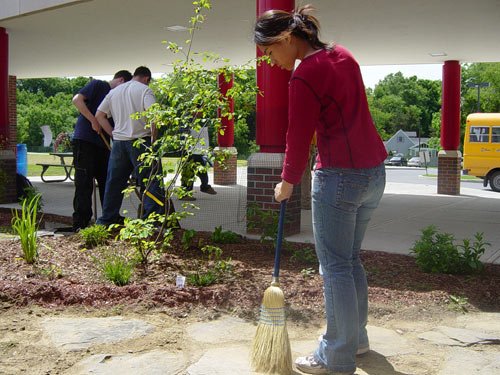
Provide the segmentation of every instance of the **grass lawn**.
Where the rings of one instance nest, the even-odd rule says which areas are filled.
[[[461,181],[482,181],[481,179],[474,176],[465,175],[461,175],[460,177]],[[436,174],[425,174],[422,176],[428,177],[432,177],[437,178],[438,175]]]
[[[39,177],[42,171],[42,167],[35,164],[40,163],[60,164],[60,158],[56,156],[51,155],[47,153],[33,153],[29,152],[27,157],[28,167],[28,177],[33,176],[37,176]],[[65,174],[63,168],[49,168],[45,174],[47,176],[60,176]],[[67,159],[68,163],[72,159]]]
[[[39,163],[60,164],[60,158],[56,156],[51,155],[47,153],[33,153],[29,152],[27,157],[28,165],[28,177],[33,176],[40,176],[42,171],[42,167],[35,164]],[[170,158],[163,158],[163,166],[166,170],[174,168],[178,162],[178,158],[168,157]],[[47,176],[60,176],[65,174],[62,168],[53,168],[49,167],[45,174]],[[237,163],[238,167],[243,167],[247,165],[247,160],[238,160]],[[71,159],[67,157],[67,162],[71,162]]]

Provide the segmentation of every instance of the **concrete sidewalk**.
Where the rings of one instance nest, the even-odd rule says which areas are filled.
[[[420,237],[422,229],[431,224],[437,226],[440,231],[452,234],[460,243],[463,238],[473,239],[476,232],[482,232],[486,241],[491,244],[482,258],[484,262],[500,264],[500,194],[487,189],[462,188],[460,196],[437,195],[436,179],[426,178],[426,184],[413,184],[388,182],[384,196],[370,223],[362,248],[368,250],[373,250],[404,254],[409,254],[412,246]],[[199,192],[199,186],[195,186],[195,203],[200,209],[192,210],[196,215],[183,220],[183,228],[211,231],[218,226],[246,235],[246,168],[238,168],[238,184],[231,186],[214,186],[218,195],[209,195]],[[73,182],[55,183],[43,183],[39,178],[33,177],[31,181],[42,194],[44,203],[44,212],[72,217]],[[311,220],[311,210],[302,210],[301,233],[286,238],[290,241],[313,243]],[[129,212],[125,214],[134,218],[139,201],[133,196],[125,199],[122,208]],[[174,199],[174,204],[177,210],[182,210],[182,202]],[[15,207],[15,205],[3,205],[3,207]]]

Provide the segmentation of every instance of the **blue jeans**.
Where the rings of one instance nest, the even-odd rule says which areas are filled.
[[[144,190],[143,178],[148,178],[151,172],[151,167],[139,169],[141,165],[137,158],[145,151],[145,146],[151,144],[147,141],[138,148],[133,146],[134,140],[129,141],[114,141],[108,166],[106,186],[104,197],[102,216],[97,220],[97,224],[105,225],[120,222],[120,210],[123,199],[123,191],[128,185],[128,180],[131,175],[136,178],[142,193]],[[144,210],[143,218],[154,212],[162,214],[165,211],[153,200],[147,196],[144,198]],[[164,201],[164,193],[159,180],[152,178],[148,187],[148,191],[157,197],[160,201]],[[161,164],[157,173],[161,175]]]
[[[385,186],[385,168],[382,163],[379,167],[367,169],[339,169],[333,168],[316,170],[313,180],[312,201],[313,229],[317,254],[323,276],[325,304],[327,321],[327,329],[319,346],[314,355],[317,360],[331,370],[341,372],[355,371],[355,357],[358,346],[368,346],[368,338],[366,329],[368,310],[368,289],[365,271],[359,257],[360,249],[369,221],[383,194]]]

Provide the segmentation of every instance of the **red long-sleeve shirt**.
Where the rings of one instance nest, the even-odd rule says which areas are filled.
[[[304,58],[292,75],[289,85],[289,123],[287,132],[285,157],[281,178],[292,184],[299,183],[308,160],[310,143],[316,130],[318,154],[315,168],[346,168],[355,169],[375,167],[384,161],[387,155],[383,142],[378,134],[370,114],[359,65],[350,52],[340,45],[335,45],[332,50],[322,50]]]

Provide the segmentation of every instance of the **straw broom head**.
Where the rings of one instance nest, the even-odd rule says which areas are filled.
[[[279,288],[279,284],[275,279],[273,282],[265,291],[261,307],[261,314],[255,337],[254,337],[251,361],[255,371],[270,374],[290,375],[292,371],[292,361],[290,344],[286,324],[284,305],[284,296],[283,291]]]

